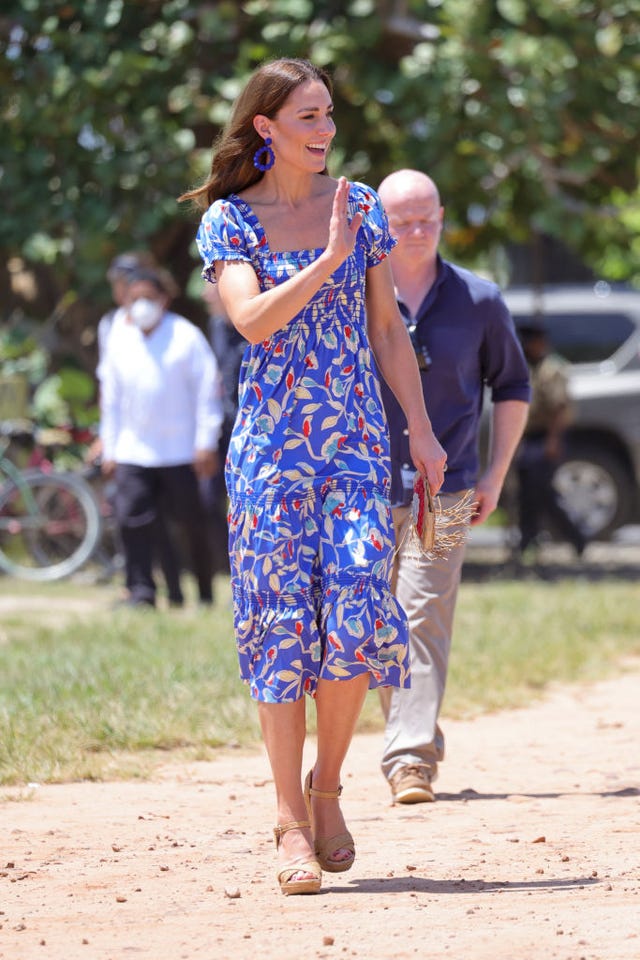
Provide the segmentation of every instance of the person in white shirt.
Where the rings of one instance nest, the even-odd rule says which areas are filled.
[[[152,570],[153,530],[156,517],[163,511],[183,528],[201,603],[212,603],[211,545],[197,481],[217,471],[217,446],[222,420],[221,386],[216,360],[204,334],[188,320],[168,310],[169,297],[159,270],[143,269],[131,278],[123,321],[113,325],[100,366],[102,467],[105,476],[116,475],[116,513],[122,536],[130,605],[155,605],[156,590]]]
[[[111,289],[114,306],[101,317],[97,329],[98,365],[95,373],[100,380],[100,367],[113,325],[123,321],[126,316],[125,305],[128,301],[128,286],[140,270],[149,269],[154,270],[158,267],[152,254],[144,249],[118,254],[111,262],[107,272],[107,276]],[[185,603],[180,578],[180,560],[176,545],[163,515],[158,513],[155,524],[154,537],[154,555],[161,568],[166,585],[169,606],[180,607]],[[100,462],[102,457],[102,443],[99,434],[85,453],[85,461],[92,466]],[[165,287],[165,292],[171,300],[177,293],[177,286],[171,276],[162,272],[161,277],[170,281]],[[111,495],[109,501],[112,510],[113,506]]]

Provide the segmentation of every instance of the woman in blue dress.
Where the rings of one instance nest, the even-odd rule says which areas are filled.
[[[214,151],[211,173],[204,185],[184,195],[205,209],[197,237],[206,280],[216,283],[231,321],[249,343],[240,373],[239,408],[227,455],[225,474],[230,503],[229,536],[234,618],[241,673],[258,705],[261,727],[275,782],[277,813],[278,880],[284,894],[318,892],[322,871],[339,872],[351,868],[356,852],[339,806],[341,768],[368,688],[380,685],[408,686],[408,624],[389,587],[394,541],[388,497],[390,479],[388,439],[375,363],[395,392],[408,418],[412,459],[436,493],[442,482],[446,456],[433,434],[424,405],[414,353],[397,307],[387,255],[393,245],[376,192],[365,185],[329,177],[325,166],[334,131],[331,82],[325,73],[305,60],[283,59],[265,63],[252,74]],[[317,716],[317,756],[303,786],[302,765],[306,731],[305,693],[314,698]]]

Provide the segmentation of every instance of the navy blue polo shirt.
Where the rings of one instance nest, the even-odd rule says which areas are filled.
[[[479,425],[485,387],[489,389],[493,403],[510,400],[530,401],[530,391],[528,369],[512,319],[497,285],[439,257],[437,278],[420,306],[415,320],[417,341],[425,346],[431,359],[430,369],[420,372],[427,408],[435,434],[448,455],[443,492],[452,492],[475,486],[479,472]],[[382,395],[390,431],[392,480],[391,505],[409,503],[408,471],[415,471],[410,456],[406,418],[394,394],[381,377]],[[408,326],[412,321],[408,309],[400,302],[400,308]]]

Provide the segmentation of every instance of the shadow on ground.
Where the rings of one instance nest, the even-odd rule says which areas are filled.
[[[462,573],[462,582],[484,582],[498,579],[507,580],[533,580],[555,582],[563,580],[601,581],[607,579],[615,579],[633,582],[640,580],[640,532],[619,542],[593,542],[588,545],[582,558],[578,559],[569,545],[562,543],[549,542],[541,544],[534,553],[525,560],[518,558],[511,548],[512,539],[506,531],[493,529],[484,531],[473,531],[468,544],[466,557]]]
[[[490,562],[473,559],[465,563],[462,578],[463,582],[484,582],[498,579],[523,581],[530,580],[556,582],[564,580],[580,580],[594,582],[610,579],[614,579],[635,582],[640,579],[640,567],[636,564],[603,564],[583,562],[579,563],[560,563],[538,562],[527,565],[515,563],[508,559],[502,562]]]

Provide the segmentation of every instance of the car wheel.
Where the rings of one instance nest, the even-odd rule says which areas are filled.
[[[606,539],[613,531],[627,522],[633,491],[629,476],[622,463],[613,455],[597,447],[577,445],[569,449],[567,457],[555,472],[553,482],[565,510],[588,539]]]

